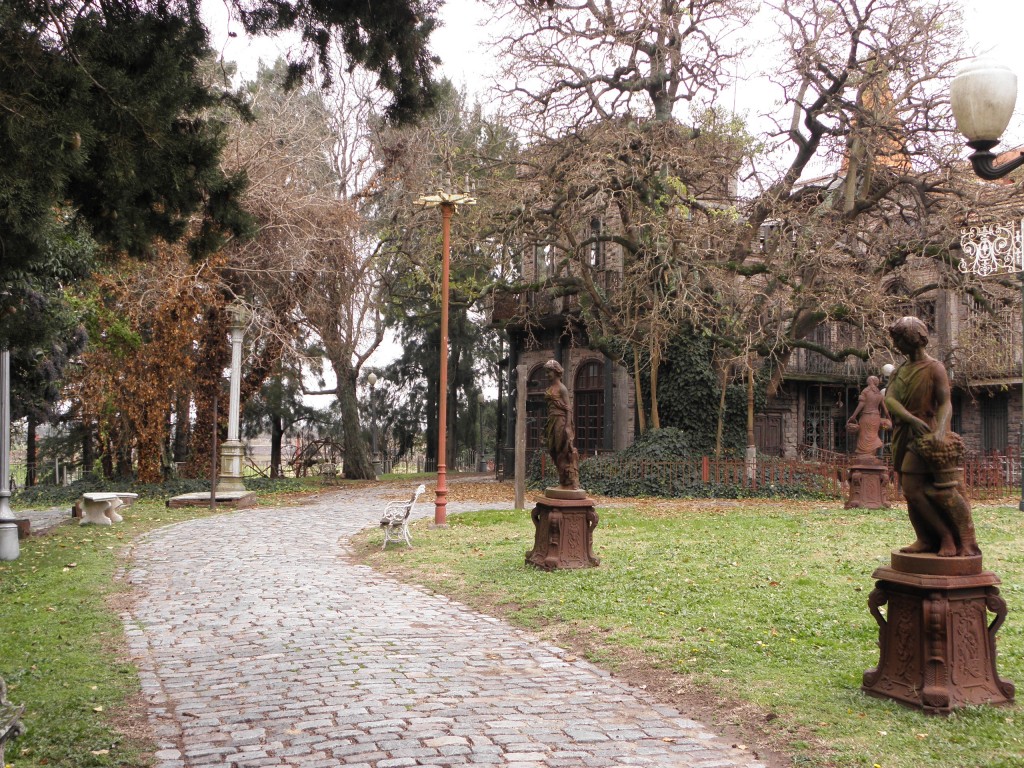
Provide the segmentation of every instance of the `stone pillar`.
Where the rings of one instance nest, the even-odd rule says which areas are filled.
[[[5,561],[17,560],[20,553],[17,523],[9,505],[10,489],[10,351],[5,347],[0,352],[0,560]]]
[[[217,492],[245,492],[242,476],[243,447],[239,439],[241,366],[243,334],[246,317],[244,308],[236,303],[229,307],[231,343],[232,350],[231,361],[228,437],[221,447],[221,470],[217,485]]]

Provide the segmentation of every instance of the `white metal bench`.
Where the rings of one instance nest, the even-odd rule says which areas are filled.
[[[384,532],[384,542],[382,546],[382,551],[386,548],[387,544],[392,541],[398,542],[403,540],[411,549],[411,540],[408,528],[408,521],[413,508],[422,494],[426,491],[425,484],[420,484],[416,489],[411,499],[407,501],[393,501],[388,503],[381,519],[380,526]]]

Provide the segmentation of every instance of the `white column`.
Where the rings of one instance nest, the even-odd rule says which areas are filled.
[[[242,325],[233,319],[231,327],[231,341],[232,347],[231,366],[228,441],[239,441],[240,401],[240,385],[243,332]]]
[[[10,351],[5,348],[0,351],[0,560],[5,561],[17,560],[20,553],[17,525],[9,504],[10,490],[10,432],[11,428],[10,409]]]
[[[242,481],[242,463],[244,450],[239,438],[241,369],[243,335],[246,316],[244,308],[239,304],[234,304],[228,310],[230,318],[231,354],[230,390],[228,420],[228,437],[221,447],[221,470],[217,485],[217,493],[244,493],[246,489]]]

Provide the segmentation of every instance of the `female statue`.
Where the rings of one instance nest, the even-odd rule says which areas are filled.
[[[544,367],[548,375],[549,385],[545,392],[547,407],[547,420],[545,430],[546,443],[552,460],[557,468],[560,488],[579,490],[578,463],[578,453],[574,443],[574,431],[568,391],[562,382],[563,368],[556,360],[549,360]]]
[[[867,387],[861,392],[857,407],[848,421],[848,429],[856,429],[857,433],[856,456],[874,457],[877,451],[884,445],[879,435],[879,429],[884,426],[888,427],[888,414],[884,401],[884,397],[879,387],[880,380],[875,376],[868,376]]]
[[[933,552],[942,557],[980,555],[969,504],[960,492],[957,467],[963,453],[963,446],[959,436],[949,430],[952,413],[949,382],[944,366],[925,352],[928,339],[926,325],[917,317],[903,317],[890,326],[889,333],[897,349],[906,356],[906,361],[897,369],[887,388],[885,402],[894,421],[892,446],[894,467],[899,473],[911,523],[917,535],[916,542],[900,550],[909,553]]]

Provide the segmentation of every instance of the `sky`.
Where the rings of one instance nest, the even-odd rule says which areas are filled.
[[[441,72],[458,85],[467,87],[470,93],[483,94],[495,70],[494,59],[487,46],[489,16],[485,7],[477,0],[446,0],[440,12],[442,27],[433,34],[433,51],[442,58]],[[1021,32],[1024,27],[1024,4],[1018,0],[961,0],[968,44],[980,54],[992,55],[1024,77],[1024,57],[1022,53]],[[225,59],[238,63],[243,77],[250,77],[256,72],[260,59],[270,62],[297,44],[295,36],[254,39],[245,36],[239,23],[230,19],[224,0],[204,0],[203,11],[215,46]],[[1024,135],[1024,104],[1020,104],[1009,130],[1016,135]],[[756,84],[746,93],[735,94],[737,106],[741,111],[758,90]],[[238,37],[228,38],[228,31],[234,31]],[[766,27],[766,35],[773,31]]]
[[[495,73],[495,60],[487,45],[488,36],[493,33],[493,23],[488,27],[489,16],[484,5],[477,0],[446,0],[440,14],[442,25],[432,36],[432,49],[443,60],[439,72],[473,95],[484,96]],[[1024,79],[1024,46],[1021,39],[1024,26],[1024,3],[1019,0],[961,0],[968,46],[977,53],[992,56],[1008,66]],[[297,45],[297,36],[287,35],[276,38],[251,39],[245,35],[238,21],[231,19],[225,0],[203,0],[203,11],[213,44],[225,60],[237,62],[241,77],[249,79],[256,73],[260,60],[270,63]],[[726,95],[740,113],[756,114],[771,110],[773,100],[778,95],[756,83],[738,83],[734,92]],[[1020,98],[1006,135],[1008,143],[1024,143],[1024,98]],[[370,362],[371,366],[383,365],[396,357],[401,349],[392,341],[387,341]],[[765,24],[765,35],[773,34],[773,27],[765,21],[755,21],[752,28],[756,30],[758,23]]]

